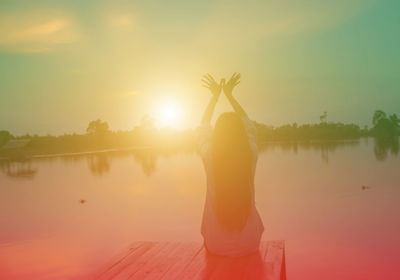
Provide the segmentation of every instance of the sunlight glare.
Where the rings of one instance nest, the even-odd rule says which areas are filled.
[[[178,105],[174,102],[166,102],[160,106],[159,115],[159,121],[162,126],[172,126],[176,127],[179,123],[180,119],[180,109]]]

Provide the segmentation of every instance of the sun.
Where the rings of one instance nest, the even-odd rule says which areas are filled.
[[[172,101],[168,101],[160,105],[159,110],[159,115],[158,120],[162,126],[171,126],[176,127],[178,126],[180,122],[181,112],[180,108],[177,103]]]

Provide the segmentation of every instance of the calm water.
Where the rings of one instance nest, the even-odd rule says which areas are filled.
[[[92,155],[35,159],[28,162],[2,163],[0,167],[0,279],[79,279],[92,273],[106,260],[133,241],[146,240],[176,240],[201,241],[200,226],[205,195],[205,175],[200,158],[194,153],[159,154],[146,152],[123,152]],[[287,274],[289,279],[400,279],[398,264],[400,257],[400,158],[398,154],[398,144],[382,146],[370,139],[352,143],[303,145],[277,144],[266,146],[260,154],[256,174],[256,203],[265,225],[264,240],[282,239],[286,241]]]

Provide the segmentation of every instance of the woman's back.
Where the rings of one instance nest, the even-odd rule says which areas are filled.
[[[224,198],[218,197],[221,193],[220,187],[223,182],[217,178],[219,170],[215,168],[215,145],[215,141],[211,127],[208,125],[201,126],[198,133],[198,142],[207,177],[207,191],[202,224],[201,232],[204,238],[205,245],[210,252],[221,255],[232,256],[239,256],[248,254],[257,251],[264,228],[261,219],[255,206],[254,183],[254,178],[258,152],[255,140],[255,127],[246,116],[242,116],[240,121],[245,130],[246,141],[249,148],[250,159],[247,164],[249,169],[249,174],[241,172],[240,170],[232,170],[230,175],[236,183],[228,178],[227,188],[231,187],[233,191],[239,189],[235,199],[232,200],[232,196]],[[225,218],[220,214],[221,204],[225,203],[230,207],[232,217]],[[246,181],[240,180],[241,176],[246,176]],[[239,169],[246,168],[242,164]],[[229,209],[226,210],[224,214],[229,213]]]

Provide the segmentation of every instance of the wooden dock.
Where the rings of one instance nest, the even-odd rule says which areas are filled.
[[[134,243],[124,252],[117,256],[106,265],[102,269],[95,279],[100,280],[113,279],[125,280],[129,279],[142,280],[171,280],[175,279],[192,280],[215,279],[222,280],[229,279],[236,280],[240,279],[247,280],[253,279],[258,280],[264,279],[273,280],[286,280],[285,256],[284,241],[270,241],[268,242],[262,242],[259,252],[247,256],[234,258],[218,256],[207,253],[202,244],[196,243],[152,242],[138,242]]]

